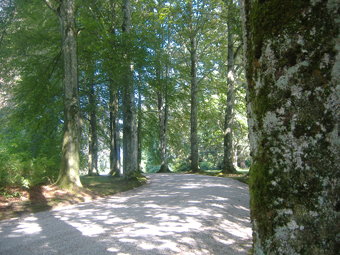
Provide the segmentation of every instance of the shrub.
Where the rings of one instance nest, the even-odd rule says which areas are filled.
[[[159,165],[146,165],[145,170],[146,173],[154,173],[158,172],[161,166]]]
[[[16,186],[20,186],[28,188],[30,186],[46,183],[47,179],[52,182],[56,180],[59,172],[59,166],[58,161],[53,158],[49,159],[45,157],[39,157],[32,159],[28,158],[27,155],[21,154],[8,154],[4,150],[0,152],[0,187]]]
[[[181,161],[175,162],[172,166],[172,170],[173,172],[188,171],[190,170],[191,166],[189,162],[183,160]]]
[[[210,162],[200,162],[199,165],[202,171],[203,170],[214,170],[214,163]]]

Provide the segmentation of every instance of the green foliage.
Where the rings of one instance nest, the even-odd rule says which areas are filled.
[[[191,167],[191,165],[189,161],[177,160],[172,164],[171,163],[171,168],[173,172],[180,172],[189,171]]]
[[[146,165],[145,170],[146,173],[155,173],[159,171],[161,166],[162,165]]]
[[[45,157],[40,157],[32,159],[26,155],[22,154],[10,154],[6,151],[2,150],[0,154],[0,187],[13,186],[18,186],[27,187],[37,185],[48,181],[52,182],[56,180],[59,170],[59,162],[52,158],[48,159]]]
[[[206,170],[215,170],[214,163],[210,162],[201,162],[199,163],[200,169],[205,171]]]

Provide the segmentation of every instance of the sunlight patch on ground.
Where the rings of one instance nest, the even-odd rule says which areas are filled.
[[[247,239],[251,238],[252,233],[252,229],[249,227],[243,227],[243,226],[225,219],[226,220],[223,220],[219,227],[223,229],[229,230],[228,231],[228,233],[243,239]]]
[[[164,244],[160,245],[160,249],[162,250],[165,249],[169,249],[177,253],[181,252],[181,250],[177,247],[177,243],[169,240],[165,241],[164,240]]]
[[[211,206],[217,207],[223,209],[224,209],[224,206],[219,204],[211,204]]]
[[[226,188],[230,188],[230,186],[228,185],[219,184],[211,183],[206,183],[202,185],[205,187],[215,187],[213,188],[217,187]]]
[[[196,241],[192,238],[188,237],[184,237],[180,239],[181,242],[189,244],[193,246],[197,246]]]
[[[224,240],[226,239],[221,238],[215,234],[214,236],[213,234],[213,238],[217,241],[224,244],[225,245],[230,245],[236,242],[234,241],[236,240],[230,239]]]
[[[96,236],[100,234],[105,233],[106,230],[108,230],[99,225],[92,222],[86,223],[68,222],[68,224],[72,226],[82,233],[85,236]]]
[[[118,252],[119,250],[119,249],[112,247],[111,247],[107,249],[107,251],[112,252]]]
[[[110,225],[118,223],[121,224],[135,223],[136,221],[132,219],[123,219],[118,217],[114,217],[114,218],[107,219],[104,223],[106,224],[110,224]]]
[[[20,234],[30,235],[31,234],[37,234],[41,232],[42,230],[42,229],[39,224],[34,221],[37,221],[37,218],[33,217],[28,217],[22,222],[18,225],[17,230],[13,231],[13,233],[18,233],[9,235],[9,237],[16,237],[20,236]]]
[[[191,189],[202,188],[202,184],[188,183],[188,184],[181,186],[183,187],[177,187],[180,189]]]
[[[199,204],[202,202],[200,201],[188,201],[188,203],[192,203]]]
[[[143,207],[147,208],[161,208],[161,206],[153,204],[148,204]]]
[[[179,213],[188,215],[201,216],[208,216],[212,215],[210,213],[203,210],[197,207],[191,206],[192,207],[188,207],[183,209],[179,211]]]
[[[151,250],[157,247],[153,244],[151,243],[142,242],[144,243],[139,244],[139,248],[140,247],[145,250]]]

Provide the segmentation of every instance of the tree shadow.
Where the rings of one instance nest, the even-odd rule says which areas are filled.
[[[27,247],[35,254],[46,252],[50,254],[183,254],[246,254],[251,247],[252,242],[249,203],[249,193],[247,185],[231,179],[204,176],[173,174],[148,175],[151,183],[140,188],[102,199],[93,202],[70,206],[49,212],[41,212],[28,217],[16,220],[0,222],[0,254],[15,254],[27,253]],[[24,245],[20,240],[25,240]]]

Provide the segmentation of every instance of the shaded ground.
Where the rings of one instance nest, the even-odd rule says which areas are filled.
[[[72,204],[83,202],[91,201],[98,198],[118,193],[124,191],[129,190],[142,185],[142,182],[134,181],[127,182],[119,178],[107,176],[85,176],[80,178],[84,187],[83,189],[72,191],[61,189],[59,187],[51,185],[31,187],[29,189],[17,188],[7,188],[6,193],[0,196],[0,220],[19,216],[23,214],[48,210]]]
[[[140,188],[100,199],[91,202],[68,206],[50,211],[37,213],[16,219],[0,221],[0,254],[126,254],[145,254],[149,255],[158,254],[219,254],[223,255],[246,254],[250,248],[252,243],[249,203],[249,191],[247,185],[234,179],[188,174],[153,174],[148,176],[149,180],[148,184]]]

